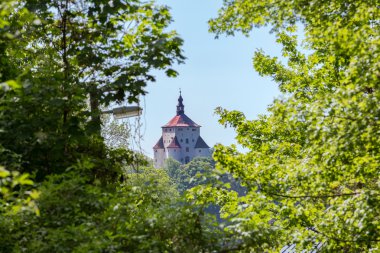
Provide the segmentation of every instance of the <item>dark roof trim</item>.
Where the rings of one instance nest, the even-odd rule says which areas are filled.
[[[158,142],[157,142],[153,148],[154,149],[164,149],[163,137],[161,137]]]
[[[209,148],[209,147],[201,137],[199,136],[195,145],[195,148]]]
[[[174,138],[171,143],[166,147],[169,148],[181,148],[181,146],[178,141],[176,136],[175,138],[174,136]]]

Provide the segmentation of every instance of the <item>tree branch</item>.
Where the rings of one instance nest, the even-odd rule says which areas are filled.
[[[360,192],[348,193],[337,194],[323,195],[299,195],[293,196],[289,195],[281,194],[270,192],[265,192],[269,195],[271,195],[286,198],[296,198],[294,199],[301,198],[331,198],[347,196],[352,196],[361,194]]]
[[[380,242],[380,239],[373,240],[365,239],[357,239],[349,240],[336,237],[327,235],[327,234],[320,231],[314,228],[312,228],[308,227],[308,229],[327,238],[333,240],[340,242],[370,242],[368,241],[376,242]]]

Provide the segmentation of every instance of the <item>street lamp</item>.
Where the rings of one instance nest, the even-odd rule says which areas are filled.
[[[124,106],[120,107],[114,108],[113,109],[105,111],[102,111],[102,114],[113,114],[114,118],[116,119],[120,119],[132,117],[139,116],[142,114],[142,108],[141,108],[138,106]]]

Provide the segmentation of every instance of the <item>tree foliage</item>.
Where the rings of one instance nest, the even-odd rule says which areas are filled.
[[[139,155],[124,148],[108,148],[100,134],[100,108],[125,101],[136,102],[148,83],[154,81],[152,69],[164,70],[168,76],[177,76],[171,65],[182,62],[181,40],[174,31],[167,31],[171,18],[167,7],[157,5],[153,2],[109,0],[3,0],[0,4],[0,161],[0,234],[0,252],[224,252],[241,251],[278,252],[284,245],[296,243],[298,249],[310,249],[319,243],[326,252],[354,252],[377,251],[380,246],[379,203],[379,133],[380,65],[379,28],[380,11],[378,1],[225,0],[217,18],[210,21],[210,30],[218,36],[238,32],[249,36],[254,27],[270,26],[282,46],[285,62],[260,50],[255,51],[253,66],[262,76],[269,76],[278,84],[283,95],[269,107],[269,113],[249,121],[242,112],[217,108],[221,124],[236,128],[238,142],[250,151],[241,154],[235,146],[226,147],[218,144],[215,148],[216,171],[211,162],[204,159],[196,159],[182,167],[169,159],[166,171],[144,167]],[[204,211],[212,204],[219,206],[223,224],[215,223],[216,219]],[[245,187],[243,195],[222,176],[228,173]],[[181,199],[178,190],[186,193],[187,200]],[[305,33],[301,43],[297,34]]]
[[[0,252],[7,252],[148,252],[179,252],[210,251],[216,248],[217,233],[208,226],[208,222],[201,208],[179,201],[177,192],[164,172],[158,172],[153,168],[141,168],[141,172],[130,174],[123,183],[110,185],[106,188],[91,184],[91,178],[83,176],[79,171],[85,169],[90,164],[78,164],[70,171],[60,175],[53,175],[43,182],[41,188],[41,195],[37,202],[42,215],[37,216],[29,212],[8,215],[0,218],[0,229],[2,236],[0,240]]]
[[[168,158],[165,162],[164,169],[177,186],[179,192],[182,193],[191,188],[195,186],[200,184],[205,183],[210,179],[214,169],[214,164],[211,158],[203,157],[196,157],[188,163],[183,165],[177,161],[172,158]]]
[[[0,161],[5,166],[0,168],[0,252],[217,252],[222,246],[223,231],[215,221],[215,217],[206,213],[204,205],[184,200],[166,171],[147,167],[149,163],[142,155],[127,149],[114,139],[104,140],[100,131],[101,121],[100,108],[125,101],[136,102],[139,96],[145,94],[144,86],[155,80],[151,70],[164,70],[168,76],[176,76],[176,72],[170,67],[175,63],[181,63],[184,58],[181,51],[182,40],[174,32],[167,29],[171,19],[167,7],[141,1],[65,0],[19,1],[8,0],[0,2]],[[103,133],[106,137],[120,135],[128,141],[129,133],[117,126],[112,126]]]
[[[174,32],[167,29],[171,19],[167,7],[157,5],[152,1],[55,0],[25,1],[5,0],[0,3],[0,153],[1,163],[0,176],[0,252],[176,252],[211,251],[217,247],[216,238],[217,230],[213,229],[201,206],[193,206],[179,199],[177,191],[164,171],[143,167],[149,162],[141,160],[141,155],[124,148],[108,148],[100,134],[100,107],[125,101],[137,101],[139,96],[145,94],[145,86],[154,80],[151,70],[164,70],[169,77],[177,74],[170,66],[183,61],[181,47],[182,41]],[[32,178],[38,191],[32,189]]]
[[[252,249],[277,252],[286,244],[297,243],[298,248],[313,248],[318,242],[323,244],[322,250],[332,252],[342,251],[346,252],[375,251],[379,249],[379,193],[380,131],[379,116],[379,98],[380,28],[379,24],[380,12],[377,1],[299,1],[225,0],[218,17],[210,21],[210,30],[218,36],[222,34],[233,35],[238,31],[248,36],[255,27],[270,26],[282,48],[282,54],[286,62],[268,55],[260,49],[256,51],[253,58],[253,66],[260,75],[270,77],[278,84],[283,96],[275,100],[269,108],[269,113],[254,120],[247,119],[242,112],[217,108],[221,124],[235,128],[239,144],[250,150],[245,153],[238,152],[235,146],[226,147],[221,145],[216,146],[214,156],[219,170],[230,172],[248,188],[248,194],[242,197],[231,196],[226,191],[213,188],[213,194],[208,199],[225,204],[222,212],[233,224],[228,228],[236,234],[238,249],[245,250]],[[298,34],[304,32],[304,38],[301,44]]]
[[[145,94],[144,87],[155,79],[151,73],[153,69],[164,70],[170,76],[175,76],[176,72],[170,67],[175,63],[181,63],[184,58],[181,51],[182,40],[174,32],[167,29],[171,19],[167,7],[157,5],[153,2],[145,3],[138,1],[100,1],[48,0],[44,1],[11,1],[8,7],[13,9],[3,19],[4,30],[11,40],[11,44],[2,43],[3,59],[6,63],[1,74],[1,81],[18,80],[20,89],[1,92],[2,116],[0,122],[2,144],[4,148],[20,155],[23,163],[22,170],[31,173],[37,173],[38,180],[51,173],[59,173],[84,156],[99,160],[94,170],[98,177],[113,179],[118,172],[110,173],[111,167],[106,173],[104,161],[111,158],[100,136],[100,107],[125,101],[136,102],[139,96]]]

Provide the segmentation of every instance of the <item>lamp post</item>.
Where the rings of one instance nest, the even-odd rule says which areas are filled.
[[[120,119],[137,116],[141,115],[143,109],[137,106],[125,106],[114,108],[110,110],[104,111],[100,111],[99,99],[100,95],[96,85],[95,84],[89,92],[90,98],[91,117],[91,121],[90,123],[95,134],[96,134],[101,137],[101,117],[100,119],[101,114],[113,114],[115,118],[116,119]]]
[[[142,114],[142,108],[141,108],[138,106],[124,106],[120,107],[114,108],[113,109],[105,111],[102,111],[102,114],[113,114],[114,118],[116,119],[120,119],[132,117],[139,116]]]

